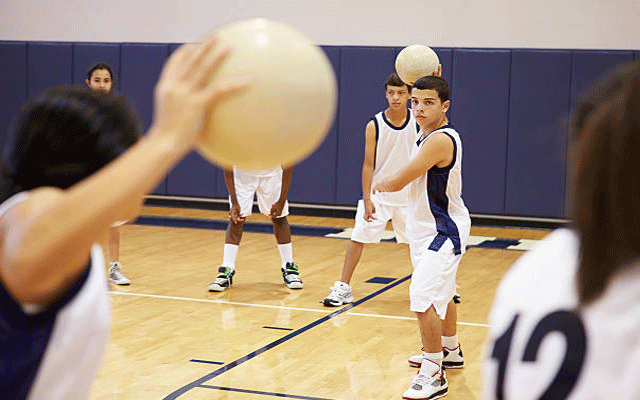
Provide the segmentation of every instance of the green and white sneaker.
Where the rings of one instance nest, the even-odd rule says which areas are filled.
[[[287,262],[285,266],[281,270],[283,275],[283,279],[287,287],[291,289],[303,289],[303,283],[299,276],[299,264],[291,262]]]
[[[235,271],[228,267],[221,266],[218,270],[218,274],[214,282],[209,286],[208,290],[212,292],[221,292],[225,290],[231,286],[233,278]]]

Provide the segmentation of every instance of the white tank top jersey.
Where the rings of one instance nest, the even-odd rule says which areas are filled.
[[[511,400],[556,399],[599,399],[640,400],[640,264],[636,263],[613,278],[602,296],[579,312],[575,311],[578,305],[576,278],[578,263],[579,238],[570,229],[559,229],[546,237],[531,251],[522,256],[507,273],[499,285],[489,317],[490,329],[484,352],[482,398]]]
[[[405,122],[400,126],[396,127],[389,122],[386,117],[384,111],[378,113],[371,119],[374,123],[376,132],[376,146],[372,187],[381,179],[395,174],[408,163],[411,155],[411,151],[417,138],[418,126],[411,110],[408,110]],[[370,197],[378,203],[393,206],[407,206],[408,189],[405,187],[401,191],[395,192],[376,193]]]
[[[108,338],[111,318],[104,259],[100,246],[94,245],[91,250],[91,257],[86,269],[64,297],[46,310],[39,310],[36,306],[20,304],[11,297],[2,284],[0,284],[0,391],[2,399],[54,400],[85,399],[89,397],[91,386],[101,364]],[[0,207],[0,218],[13,206],[27,197],[27,192],[22,192],[5,201]]]
[[[464,253],[470,230],[471,222],[468,210],[461,197],[462,189],[461,167],[462,163],[462,148],[459,133],[449,124],[432,132],[422,139],[415,140],[411,157],[415,157],[426,140],[436,132],[441,132],[450,137],[454,145],[454,156],[451,164],[443,168],[433,167],[423,176],[416,179],[409,184],[409,198],[407,222],[407,236],[410,244],[418,245],[426,240],[430,243],[428,248],[437,252],[447,239],[452,241],[455,254],[460,254]]]

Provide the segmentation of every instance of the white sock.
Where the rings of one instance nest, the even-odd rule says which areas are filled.
[[[442,336],[441,339],[442,347],[450,350],[454,350],[455,349],[459,346],[457,334],[456,335],[450,336]]]
[[[280,254],[282,262],[282,267],[283,267],[289,262],[293,263],[293,258],[292,243],[290,242],[291,243],[282,244],[278,244],[278,250]]]
[[[232,268],[230,269],[235,270],[236,259],[239,247],[238,245],[225,243],[224,246],[223,257],[223,261],[222,266]]]
[[[427,377],[431,377],[440,371],[442,363],[443,353],[439,352],[437,353],[423,353],[423,357],[424,359],[421,366],[419,374],[421,374]]]

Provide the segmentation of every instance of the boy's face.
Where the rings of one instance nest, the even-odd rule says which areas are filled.
[[[406,85],[401,86],[387,86],[386,91],[386,97],[390,108],[395,109],[407,108],[407,102],[410,98],[410,94],[408,90]]]
[[[450,104],[448,100],[442,103],[435,89],[424,89],[424,90],[413,88],[411,94],[411,107],[417,122],[422,130],[429,131],[438,128],[446,116],[445,114]]]
[[[112,84],[112,79],[110,74],[108,70],[102,69],[98,69],[92,72],[91,79],[86,80],[87,85],[94,91],[101,91],[106,93],[110,92]]]

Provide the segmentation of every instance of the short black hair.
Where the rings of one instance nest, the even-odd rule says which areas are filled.
[[[388,88],[388,86],[392,86],[397,87],[406,86],[408,91],[412,90],[411,89],[411,85],[407,84],[401,80],[399,76],[396,72],[392,72],[388,77],[385,83],[385,92]]]
[[[18,192],[45,186],[57,187],[64,189],[71,186],[92,174],[116,158],[139,139],[139,122],[129,102],[124,96],[96,92],[85,86],[65,86],[50,89],[27,103],[13,121],[12,126],[0,165],[0,203]]]
[[[93,72],[97,70],[107,70],[109,73],[112,81],[116,80],[115,79],[113,72],[110,66],[106,63],[102,62],[99,62],[94,65],[88,70],[86,75],[86,79],[90,81],[92,76]]]
[[[413,88],[421,90],[435,90],[442,103],[450,100],[450,90],[449,85],[445,79],[440,77],[434,76],[425,76],[420,78],[414,83]]]

